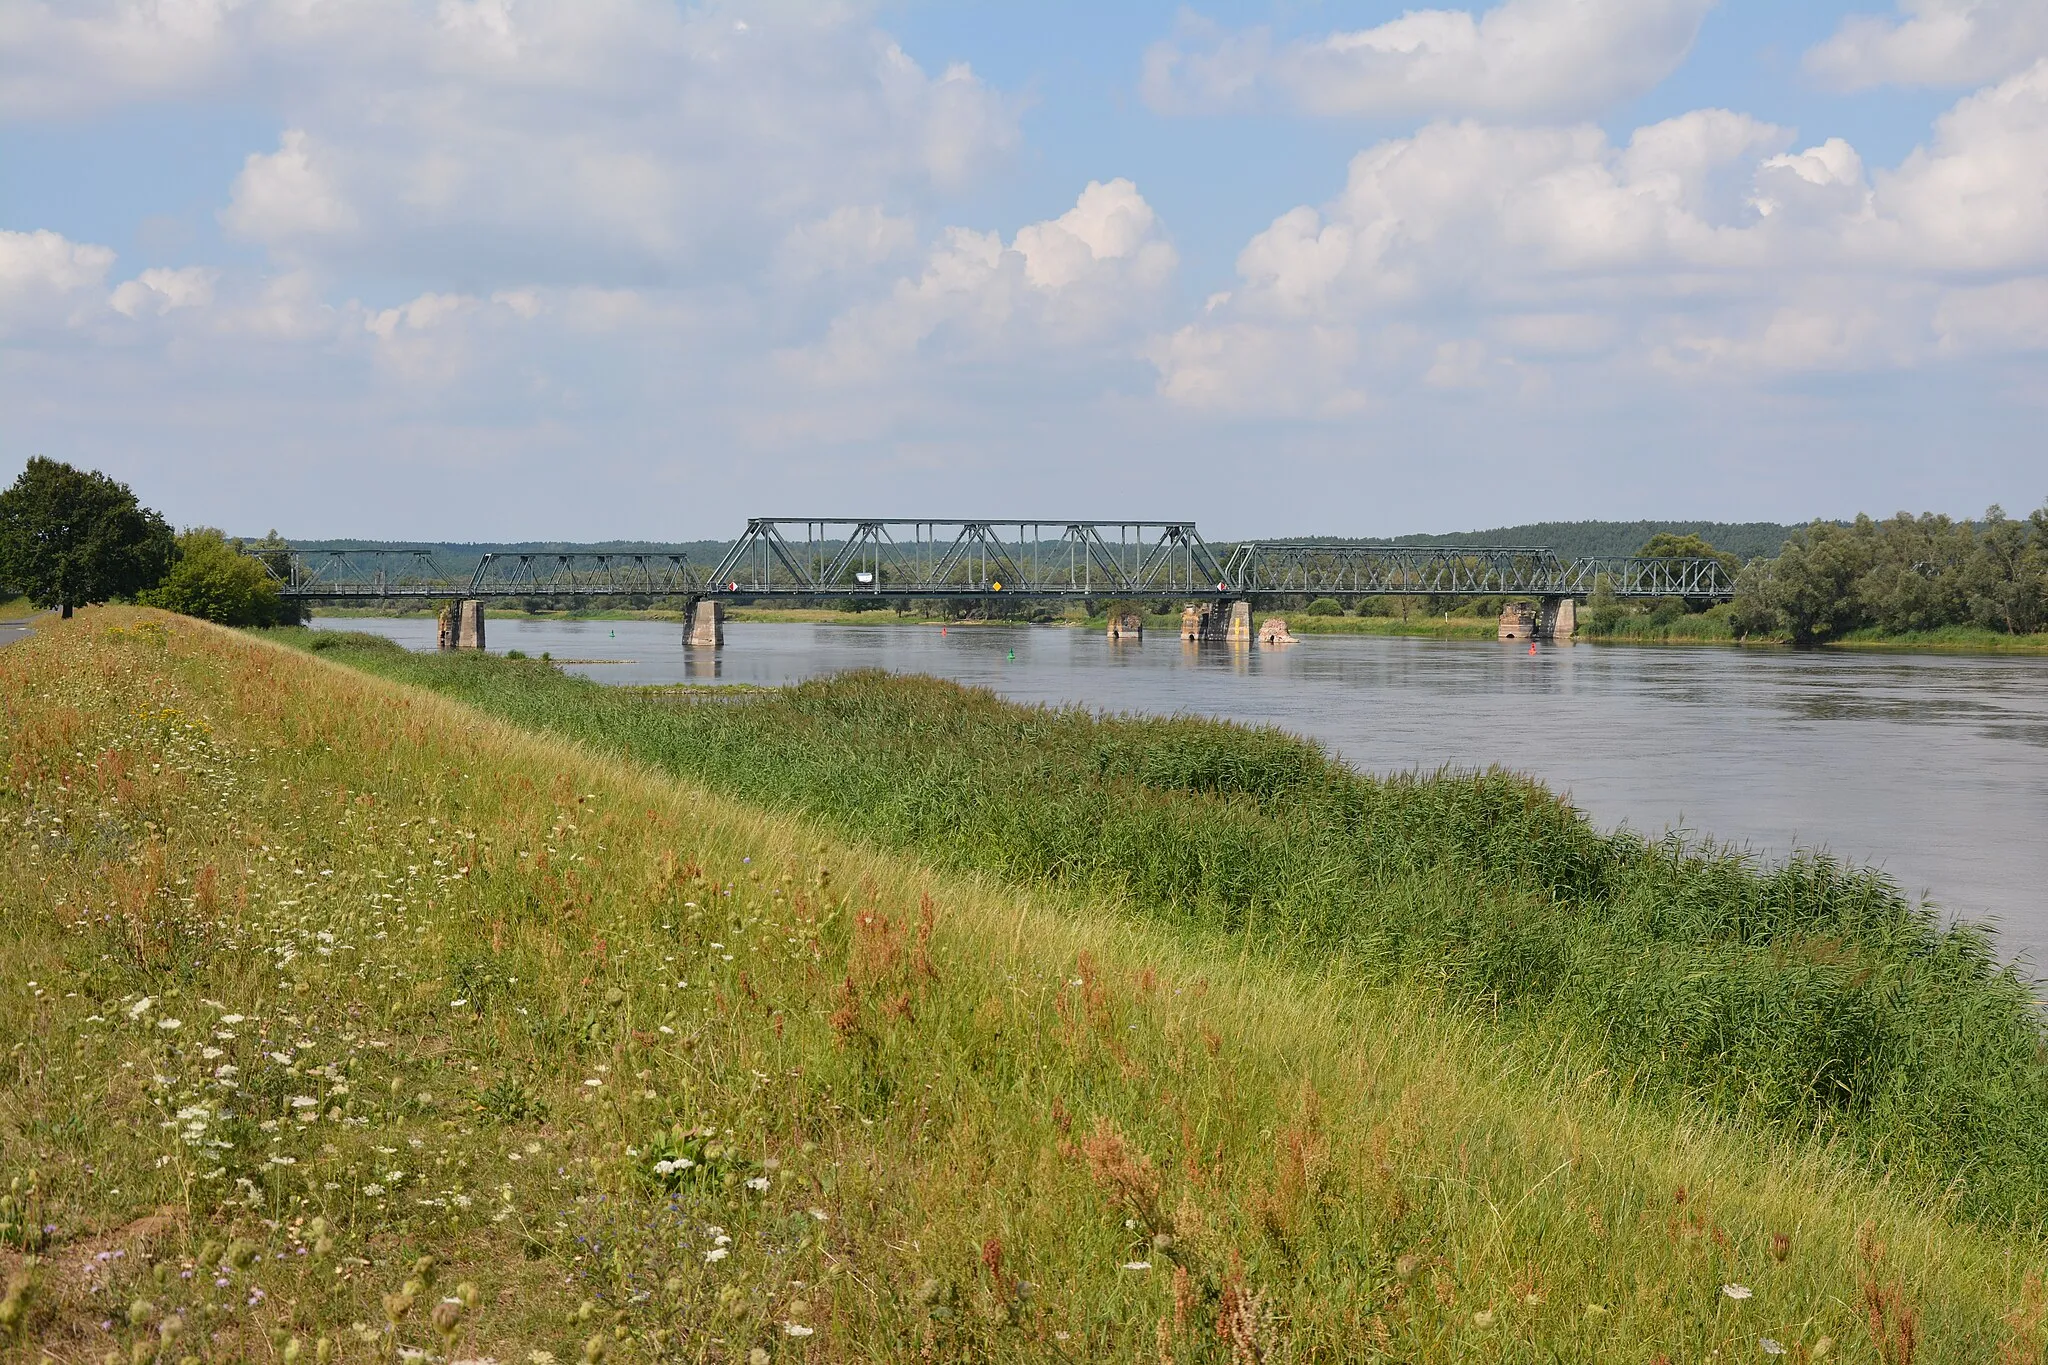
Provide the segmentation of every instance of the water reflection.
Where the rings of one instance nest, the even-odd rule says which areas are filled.
[[[729,624],[723,651],[686,650],[677,624],[505,621],[489,624],[494,648],[632,663],[567,666],[604,682],[783,683],[864,666],[927,673],[992,688],[1011,699],[1156,714],[1188,712],[1277,725],[1318,740],[1354,764],[1377,772],[1503,764],[1567,792],[1597,820],[1657,833],[1671,827],[1702,831],[1770,853],[1811,846],[1886,867],[1908,889],[1972,916],[1997,918],[2013,951],[2048,946],[2048,659],[1832,655],[1722,649],[1543,648],[1533,657],[1515,644],[1317,636],[1283,649],[1190,645],[1167,633],[1113,644],[1097,633],[1058,629]],[[416,648],[433,647],[432,620],[320,621],[321,626],[375,630]]]

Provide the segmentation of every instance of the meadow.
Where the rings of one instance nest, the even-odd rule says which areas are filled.
[[[864,838],[818,812],[774,811],[629,752],[520,727],[447,697],[325,658],[157,612],[97,608],[0,652],[0,1036],[10,1041],[0,1096],[0,1346],[12,1359],[73,1361],[598,1360],[1523,1360],[2039,1360],[2044,1348],[2043,1248],[2030,1230],[1969,1217],[1913,1179],[1887,1179],[1829,1134],[1761,1136],[1707,1100],[1618,1089],[1597,1039],[1503,1027],[1411,972],[1354,971],[1222,925],[1174,921],[1080,878],[1023,877]],[[1185,746],[1155,780],[1250,794],[1302,759],[1275,746],[1265,768],[1197,771]],[[739,716],[731,700],[637,702],[665,715]],[[451,678],[553,675],[497,660]]]
[[[300,635],[361,667],[436,689],[492,713],[774,807],[827,821],[843,834],[1016,886],[1084,893],[1125,913],[1252,952],[1377,983],[1410,982],[1515,1034],[1583,1039],[1621,1091],[1657,1093],[1765,1131],[1823,1134],[1890,1173],[1920,1178],[1976,1217],[2034,1225],[2048,1210],[2048,1073],[2031,985],[2001,970],[1986,936],[1906,900],[1884,876],[1816,856],[1768,866],[1720,846],[1601,831],[1547,789],[1510,773],[1441,773],[1382,780],[1358,774],[1299,737],[1196,718],[1113,717],[1021,706],[948,683],[869,672],[748,695],[608,688],[542,665],[477,656],[412,656],[387,645]]]

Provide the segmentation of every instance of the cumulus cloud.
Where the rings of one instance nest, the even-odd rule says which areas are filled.
[[[1852,90],[1887,84],[1933,86],[1970,85],[2004,78],[2048,53],[2048,7],[2039,0],[1902,0],[1893,16],[1853,15],[1844,19],[1834,34],[1805,54],[1806,70],[1829,86]]]
[[[221,220],[235,236],[271,249],[281,261],[330,269],[459,272],[470,279],[635,285],[765,253],[792,223],[849,204],[924,197],[965,184],[1001,159],[1016,140],[1016,106],[961,64],[928,73],[855,7],[763,4],[688,8],[663,0],[356,0],[340,5],[278,0],[102,0],[75,6],[10,5],[0,33],[1,112],[28,120],[185,95],[245,99],[277,110],[285,132],[246,161]]]
[[[1153,45],[1145,57],[1143,87],[1148,102],[1163,113],[1277,107],[1318,115],[1462,114],[1551,118],[1591,113],[1652,89],[1684,59],[1713,0],[1507,0],[1488,11],[1416,10],[1374,28],[1278,42],[1266,28],[1232,32],[1200,19],[1184,19],[1176,37]]]
[[[108,301],[114,311],[132,319],[147,315],[160,316],[180,308],[203,308],[212,302],[219,271],[204,267],[188,267],[179,269],[156,268],[145,270],[136,277],[117,286]]]
[[[1296,409],[1360,401],[1368,374],[1450,388],[1530,383],[1531,367],[1602,359],[1623,370],[1646,360],[1670,375],[1888,369],[1967,347],[2025,348],[2040,329],[2038,277],[2048,270],[2048,60],[1961,101],[1937,121],[1932,138],[1895,167],[1874,171],[1840,138],[1795,148],[1789,131],[1725,110],[1700,110],[1638,129],[1620,146],[1595,127],[1522,128],[1439,122],[1360,152],[1335,200],[1282,213],[1239,254],[1237,286],[1194,322],[1151,346],[1165,396],[1201,406],[1264,409],[1317,374]],[[1292,363],[1298,378],[1276,389],[1272,376]],[[1985,274],[2014,276],[2007,284],[1986,285]]]
[[[1178,258],[1155,213],[1131,181],[1089,182],[1072,208],[1058,217],[1021,227],[1006,245],[998,233],[950,227],[929,250],[918,275],[899,279],[884,299],[850,308],[833,321],[825,341],[792,357],[801,370],[818,379],[836,383],[869,379],[899,366],[932,338],[943,333],[956,354],[986,354],[993,348],[1028,351],[1053,346],[1084,347],[1141,326],[1162,304]]]
[[[99,288],[117,256],[106,246],[74,242],[49,229],[24,232],[0,230],[0,333],[25,333],[49,326],[61,326],[81,321],[99,304]]]

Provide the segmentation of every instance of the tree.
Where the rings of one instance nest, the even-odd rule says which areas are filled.
[[[140,594],[145,604],[230,626],[273,625],[297,619],[296,604],[282,601],[275,581],[258,558],[243,552],[239,542],[230,543],[220,530],[194,527],[177,537],[176,561],[160,586]]]
[[[1677,535],[1666,531],[1652,536],[1637,552],[1640,558],[1704,558],[1718,560],[1732,577],[1740,570],[1742,562],[1739,556],[1719,550],[1698,534]]]
[[[67,618],[76,606],[132,596],[159,581],[172,557],[174,537],[161,515],[141,505],[128,487],[96,471],[84,471],[39,455],[31,459],[16,483],[0,494],[0,579],[16,585],[37,607],[59,607]]]

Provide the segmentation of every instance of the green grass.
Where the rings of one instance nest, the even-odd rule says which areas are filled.
[[[1504,772],[1369,779],[1292,736],[1196,719],[1110,718],[1024,707],[938,681],[863,673],[710,706],[677,706],[565,676],[543,665],[378,651],[333,656],[758,803],[823,820],[844,834],[1017,886],[1089,893],[1147,919],[1277,956],[1324,963],[1363,982],[1420,984],[1515,1035],[1585,1039],[1625,1087],[1696,1104],[1763,1131],[1825,1133],[1878,1168],[1946,1189],[1976,1216],[2035,1223],[2048,1211],[2048,1082],[2040,1017],[2027,984],[2001,969],[1982,930],[1941,927],[1933,910],[1907,902],[1884,876],[1817,856],[1766,866],[1725,848],[1602,832],[1541,786]]]
[[[1824,1136],[1761,1142],[1708,1111],[1621,1093],[1588,1039],[1509,1033],[1424,986],[1252,951],[1057,887],[1025,892],[845,844],[807,820],[764,813],[638,762],[529,732],[331,661],[390,661],[389,651],[301,653],[160,614],[102,608],[0,652],[0,1036],[10,1040],[0,1093],[0,1347],[19,1360],[390,1360],[400,1349],[496,1360],[1644,1361],[1762,1358],[1768,1337],[1796,1361],[2038,1359],[2043,1348],[2039,1242],[1957,1222],[1919,1187],[1867,1177]],[[1184,744],[1150,772],[1164,801],[1191,779],[1248,794],[1301,769],[1301,753],[1270,740],[1217,769]],[[469,659],[443,676],[489,677]]]
[[[1410,618],[1390,617],[1349,617],[1311,616],[1304,613],[1286,614],[1291,633],[1298,636],[1316,634],[1354,634],[1452,639],[1494,639],[1499,625],[1495,618],[1449,617],[1417,615]],[[1255,620],[1267,614],[1254,612]]]
[[[19,620],[37,614],[37,610],[26,597],[15,597],[10,599],[0,600],[0,620]]]

